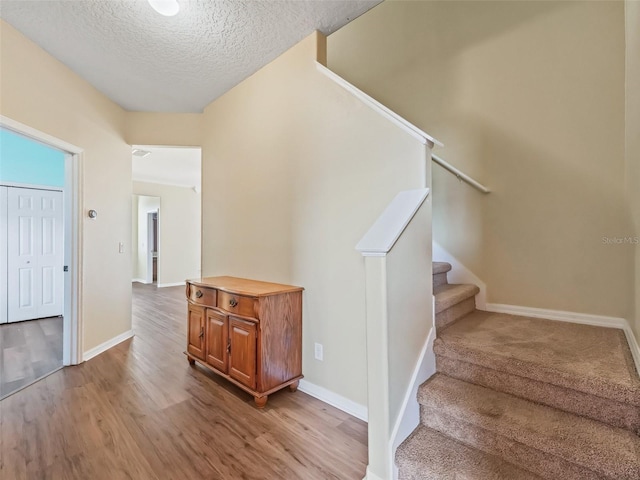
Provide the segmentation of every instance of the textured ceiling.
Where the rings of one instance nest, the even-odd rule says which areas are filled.
[[[317,29],[328,35],[380,2],[375,0],[179,0],[182,9],[175,17],[164,17],[154,11],[145,0],[0,0],[0,17],[9,23],[92,84],[111,99],[129,111],[201,112],[205,106]]]
[[[179,186],[200,188],[201,182],[201,148],[165,147],[154,147],[133,145],[133,149],[138,148],[152,153],[145,157],[132,156],[132,177],[133,181],[156,183]]]

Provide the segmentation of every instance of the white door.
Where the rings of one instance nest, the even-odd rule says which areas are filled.
[[[62,192],[19,188],[8,188],[8,239],[7,243],[8,261],[8,322],[62,315],[63,311],[64,282],[63,269],[63,225]]]
[[[7,225],[7,217],[8,209],[7,202],[8,188],[4,186],[0,186],[0,324],[7,323],[8,305],[7,287],[7,234],[8,230]]]

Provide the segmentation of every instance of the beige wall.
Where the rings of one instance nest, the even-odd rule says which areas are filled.
[[[129,144],[134,145],[175,146],[200,146],[201,140],[201,134],[202,114],[190,113],[166,113],[144,112],[126,112],[126,139]]]
[[[173,284],[183,282],[189,278],[196,278],[200,276],[201,247],[201,194],[196,192],[191,188],[142,182],[133,182],[133,193],[140,195],[158,197],[160,206],[159,225],[159,238],[158,285]]]
[[[635,227],[633,234],[636,238],[640,238],[640,2],[632,0],[625,1],[626,39],[626,140],[627,190],[631,213]],[[634,284],[635,300],[634,324],[636,337],[640,339],[640,242],[635,249],[635,280]]]
[[[424,179],[424,147],[316,71],[315,60],[318,49],[316,35],[312,35],[205,108],[203,130],[203,275],[229,275],[296,284],[305,287],[303,319],[303,372],[307,380],[361,404],[367,403],[365,332],[364,262],[354,247],[364,233],[398,191],[422,186]],[[324,362],[314,360],[314,341],[324,344]]]
[[[5,22],[0,20],[0,55],[1,75],[0,90],[0,113],[10,118],[84,149],[83,162],[83,208],[98,210],[98,218],[89,221],[84,215],[82,224],[83,246],[83,285],[84,350],[88,350],[131,329],[130,247],[131,231],[131,150],[124,138],[125,112],[92,87]],[[118,247],[119,241],[125,244],[125,253],[120,255]]]
[[[138,241],[138,218],[139,198],[136,194],[132,195],[131,220],[132,226],[131,249],[131,265],[132,279],[136,279],[140,277],[138,277],[138,247],[137,249]]]
[[[488,302],[580,312],[629,318],[631,310],[633,246],[604,245],[602,238],[627,236],[630,228],[624,193],[624,19],[622,2],[414,2],[386,1],[334,34],[328,40],[328,67],[445,143],[446,148],[435,152],[489,186],[494,192],[485,197],[434,165],[434,239],[488,284]]]

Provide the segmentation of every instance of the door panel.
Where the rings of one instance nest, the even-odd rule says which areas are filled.
[[[229,340],[228,333],[228,317],[213,310],[207,308],[206,313],[206,318],[207,324],[206,328],[207,336],[206,349],[207,353],[205,361],[210,365],[227,374],[228,364],[228,344]]]
[[[8,226],[7,222],[8,208],[8,187],[0,186],[0,325],[7,322],[8,307],[7,284],[8,267],[7,264],[7,238]]]
[[[63,225],[62,192],[19,188],[7,188],[7,266],[8,322],[62,315],[64,294],[63,273]]]
[[[246,321],[230,316],[229,317],[229,334],[230,342],[229,365],[229,375],[236,380],[253,389],[256,385],[256,335],[257,331],[255,323]]]
[[[188,328],[187,337],[188,339],[187,352],[198,359],[205,360],[205,311],[204,307],[197,306],[190,304],[188,306]]]
[[[39,269],[37,273],[41,292],[40,304],[38,306],[38,317],[45,317],[62,315],[63,311],[64,287],[64,275],[63,271],[64,257],[63,234],[64,227],[63,222],[63,211],[62,192],[41,191],[40,203],[41,207],[40,216],[41,229],[38,233],[40,237],[36,244],[41,248],[37,252]]]

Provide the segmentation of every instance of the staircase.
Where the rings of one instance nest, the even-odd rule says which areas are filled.
[[[640,480],[640,381],[623,331],[619,330],[480,311],[475,309],[475,296],[480,290],[474,285],[454,285],[447,282],[447,273],[452,267],[446,263],[434,263],[433,272],[437,338],[434,344],[437,373],[419,387],[418,396],[421,413],[421,425],[397,448],[396,459],[401,480],[433,479],[498,480],[543,479],[582,480],[595,479]]]

